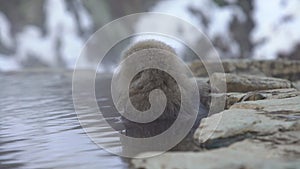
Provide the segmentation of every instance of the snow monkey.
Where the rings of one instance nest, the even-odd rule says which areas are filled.
[[[146,55],[150,55],[154,56],[159,55],[159,64],[164,64],[167,71],[151,68],[142,70],[135,75],[132,79],[129,85],[129,90],[125,91],[119,91],[120,95],[118,98],[117,104],[126,102],[130,101],[134,108],[140,111],[145,111],[150,109],[151,105],[149,101],[149,96],[150,92],[156,89],[163,91],[167,99],[166,104],[164,111],[161,115],[157,120],[173,120],[177,118],[180,108],[182,102],[181,97],[181,92],[185,93],[194,92],[189,90],[190,88],[190,77],[188,76],[186,67],[176,61],[175,63],[177,55],[174,49],[170,46],[160,41],[154,40],[144,40],[134,44],[124,51],[121,60],[122,61],[134,54],[141,55],[137,57],[142,57]],[[133,66],[137,66],[143,63],[136,63],[132,60],[131,64],[125,64],[120,67],[119,71],[120,77],[118,81],[117,85],[124,85],[124,79],[128,78],[128,70]],[[181,89],[174,78],[168,73],[166,73],[170,71],[176,72],[177,76],[181,82],[185,84]],[[188,113],[196,110],[191,110],[192,101],[183,106],[186,108],[182,111],[188,114]],[[168,60],[163,57],[167,55],[174,57],[173,61]],[[202,114],[206,114],[203,110],[200,110]],[[128,92],[129,92],[129,98],[124,96],[128,96]],[[117,90],[119,89],[117,86]]]

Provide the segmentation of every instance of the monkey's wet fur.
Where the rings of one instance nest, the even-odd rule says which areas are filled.
[[[189,87],[188,82],[185,88],[183,87],[181,91],[175,79],[171,75],[164,71],[157,69],[150,68],[141,71],[137,73],[131,81],[129,88],[129,100],[124,99],[123,95],[128,95],[128,91],[119,91],[121,94],[117,104],[127,102],[131,101],[130,102],[135,108],[140,111],[144,111],[148,110],[151,106],[149,99],[149,93],[155,89],[159,89],[163,91],[167,99],[166,106],[161,116],[149,124],[131,123],[135,125],[128,125],[133,128],[140,127],[142,131],[139,132],[146,132],[143,130],[149,130],[150,134],[146,134],[147,136],[159,134],[171,126],[178,116],[178,115],[182,101],[181,100],[181,92],[196,92],[194,91],[189,91]],[[134,54],[141,53],[141,57],[142,57],[150,53],[155,55],[155,51],[159,50],[158,54],[162,53],[165,55],[170,55],[173,57],[178,57],[174,49],[170,46],[162,42],[155,40],[146,40],[135,43],[123,52],[123,56],[121,57],[121,61]],[[176,71],[178,76],[182,82],[187,82],[190,80],[188,76],[186,68],[183,66],[177,64],[179,63],[167,63],[162,56],[158,61],[163,64],[175,64],[167,68],[173,70],[171,71]],[[121,77],[118,83],[119,85],[123,85],[122,78],[128,78],[127,71],[129,67],[138,65],[140,63],[135,63],[127,65],[122,65],[120,71],[120,75]],[[194,127],[198,127],[199,123],[202,118],[207,116],[207,111],[201,103],[200,104],[198,115]],[[154,132],[149,126],[155,127],[155,125],[150,125],[159,123],[164,123],[166,126],[159,129],[156,128]],[[186,105],[182,107],[188,107],[182,111],[188,115],[190,111],[195,111],[189,108],[193,106]],[[133,132],[137,132],[135,128]],[[124,109],[126,110],[126,106]]]

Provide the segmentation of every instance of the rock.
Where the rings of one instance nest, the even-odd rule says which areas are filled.
[[[266,169],[299,168],[300,164],[296,154],[300,152],[298,147],[294,152],[295,152],[292,157],[288,147],[283,147],[282,148],[280,144],[276,144],[272,142],[265,142],[258,140],[244,140],[244,141],[236,143],[228,147],[209,151],[201,152],[176,152],[166,153],[160,156],[144,159],[133,159],[132,162],[134,167],[137,168],[150,169],[154,168],[159,169],[199,169],[197,168],[206,169],[239,169],[243,168],[246,169],[259,168]],[[297,145],[299,147],[299,142]],[[294,143],[293,146],[296,146]]]
[[[162,168],[166,169],[181,168],[189,169],[196,168],[213,169],[224,168],[232,169],[249,168],[300,168],[300,140],[300,91],[294,88],[296,83],[292,83],[288,80],[270,77],[266,77],[259,73],[260,71],[267,75],[280,75],[274,70],[267,72],[274,66],[281,66],[271,64],[274,62],[244,62],[239,65],[235,65],[228,62],[224,69],[231,72],[239,71],[239,74],[233,74],[213,73],[210,80],[216,82],[226,82],[229,93],[219,93],[214,84],[209,85],[206,78],[196,78],[199,88],[201,97],[206,96],[208,99],[201,101],[205,101],[205,105],[210,106],[211,100],[217,100],[226,99],[226,110],[219,113],[213,112],[211,116],[202,119],[201,123],[194,133],[194,143],[199,146],[198,152],[168,152],[160,156],[144,159],[133,159],[132,163],[135,168]],[[250,65],[258,76],[248,75],[244,74],[241,70],[248,71]],[[297,76],[288,72],[283,71],[284,76],[288,76],[292,79],[290,75]],[[215,107],[218,105],[213,105],[210,107]],[[202,69],[200,65],[199,69]]]
[[[195,78],[198,88],[199,91],[200,101],[206,108],[208,108],[210,104],[211,99],[210,96],[211,91],[210,86],[208,83],[208,78]]]
[[[272,134],[280,131],[299,130],[300,119],[299,115],[300,109],[300,96],[296,97],[281,99],[264,100],[254,101],[250,101],[234,104],[230,109],[203,119],[199,127],[196,131],[194,135],[195,140],[199,143],[199,145],[211,146],[217,142],[221,142],[224,141],[224,138],[233,137],[244,135],[248,133],[255,133],[255,135],[261,135]]]
[[[209,117],[202,119],[201,123],[194,133],[194,139],[195,145],[199,147],[198,152],[168,152],[160,156],[144,159],[133,159],[132,163],[135,168],[139,168],[188,169],[198,168],[211,169],[238,169],[243,168],[247,169],[254,168],[300,168],[300,103],[300,91],[296,89],[298,85],[297,80],[293,83],[288,80],[273,77],[279,77],[294,80],[300,77],[300,69],[294,65],[300,65],[300,62],[282,61],[259,61],[238,60],[234,61],[223,61],[225,72],[237,73],[235,74],[225,73],[213,73],[209,82],[225,82],[227,85],[228,93],[218,93],[217,85],[207,83],[207,78],[196,78],[201,98],[201,101],[204,101],[206,106],[216,107],[220,100],[226,99],[226,111],[213,112]],[[191,68],[197,76],[207,76],[203,63],[193,62]],[[216,100],[216,105],[210,105],[212,100]],[[249,69],[255,76],[249,75]],[[210,67],[214,63],[208,63]],[[207,99],[202,99],[204,95]]]
[[[205,91],[203,92],[209,93],[210,87],[209,82],[208,84],[209,78],[202,78],[196,77],[198,78],[195,78],[197,84],[200,91]]]
[[[288,98],[298,96],[300,95],[300,92],[293,88],[289,88],[285,89],[278,89],[268,90],[256,91],[245,93],[241,93],[235,92],[223,94],[223,93],[218,94],[214,93],[213,93],[209,96],[217,98],[225,97],[226,99],[226,104],[225,109],[229,109],[230,107],[236,103],[237,103],[245,101],[267,100],[268,99],[277,99]],[[210,103],[206,103],[204,104],[208,104]]]
[[[273,142],[273,143],[281,145],[284,144],[291,144],[298,143],[300,139],[300,132],[298,131],[290,131],[286,132],[282,132],[276,133],[273,135],[272,135],[257,137],[261,140]],[[299,149],[300,147],[294,147],[295,151],[297,148],[297,152],[299,152],[300,151]]]
[[[287,79],[292,81],[299,80],[300,78],[300,61],[288,60],[256,60],[242,59],[240,60],[223,60],[222,62],[225,74],[226,73],[233,73],[241,75],[242,74],[265,76],[275,77]],[[207,76],[207,73],[205,68],[203,64],[200,60],[195,60],[197,61],[192,62],[190,66],[191,69],[194,74],[201,77]],[[217,63],[211,62],[207,63],[206,62],[206,66],[212,66],[216,64]]]
[[[230,109],[232,110],[227,110],[217,114],[215,114],[207,118],[203,119],[199,127],[196,131],[194,135],[195,140],[199,145],[204,146],[211,147],[209,146],[216,147],[212,144],[218,144],[228,140],[224,140],[225,138],[238,136],[245,135],[248,133],[257,133],[257,135],[271,134],[277,132],[281,130],[293,130],[296,125],[297,125],[297,121],[286,121],[274,119],[270,118],[258,111],[249,109]]]
[[[298,96],[300,95],[300,92],[293,88],[288,88],[286,89],[281,89],[265,90],[259,91],[249,92],[243,97],[241,101],[253,101],[267,99],[280,99],[293,97]]]
[[[300,81],[297,81],[293,83],[293,85],[296,89],[300,91]]]
[[[236,104],[231,107],[231,109],[253,109],[261,111],[265,113],[266,114],[271,114],[275,115],[280,113],[283,114],[291,114],[300,115],[300,96],[296,96],[298,97],[294,97],[282,99],[260,100],[258,101],[250,101],[239,103]]]
[[[245,92],[261,90],[277,89],[284,88],[291,88],[292,86],[291,82],[287,80],[283,79],[268,77],[263,77],[248,75],[238,75],[232,74],[214,73],[211,77],[211,81],[221,82],[225,82],[227,86],[227,92]],[[215,87],[213,83],[211,87]]]
[[[194,76],[201,77],[208,77],[208,74],[203,63],[204,62],[199,61],[201,60],[195,60],[197,61],[193,61],[190,65],[191,66],[189,66],[191,70],[194,74]]]
[[[222,63],[224,70],[225,73],[247,74],[265,76],[265,74],[257,68],[253,66],[251,66],[252,61],[250,60],[244,59],[246,60],[223,60]],[[199,60],[195,60],[195,61],[191,63],[190,67],[192,71],[195,75],[200,77],[204,77],[208,76],[207,72],[203,63]],[[207,67],[216,65],[216,63],[214,62],[208,62],[204,64],[207,66]],[[219,72],[222,73],[224,72]]]

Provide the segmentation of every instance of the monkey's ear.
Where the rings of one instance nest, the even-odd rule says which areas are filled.
[[[153,48],[165,50],[172,53],[176,55],[176,53],[174,49],[170,46],[160,41],[159,41],[152,39],[150,40],[146,40],[138,42],[134,44],[133,45],[123,52],[122,58],[121,58],[122,60],[126,58],[130,55],[136,52],[144,49],[148,49]]]

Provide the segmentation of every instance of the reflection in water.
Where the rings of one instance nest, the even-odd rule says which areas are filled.
[[[29,73],[20,73],[0,74],[1,83],[0,106],[0,169],[21,168],[72,168],[76,169],[83,168],[128,168],[128,159],[122,159],[103,150],[93,143],[79,124],[76,114],[73,107],[72,94],[71,73]],[[151,136],[155,133],[160,132],[170,125],[165,121],[155,124],[155,128],[151,125],[142,125],[134,123],[124,123],[114,107],[110,95],[110,78],[102,77],[97,77],[96,84],[96,95],[98,104],[104,115],[106,121],[123,134],[134,137],[147,137]],[[108,132],[102,127],[101,131],[95,130],[95,132],[103,133],[106,137],[101,141],[109,143],[113,147],[124,151],[127,148],[121,146],[120,139],[115,137],[113,133]],[[172,150],[190,150],[194,148],[191,139],[191,134]],[[86,118],[91,120],[91,124],[95,117],[86,114]]]

